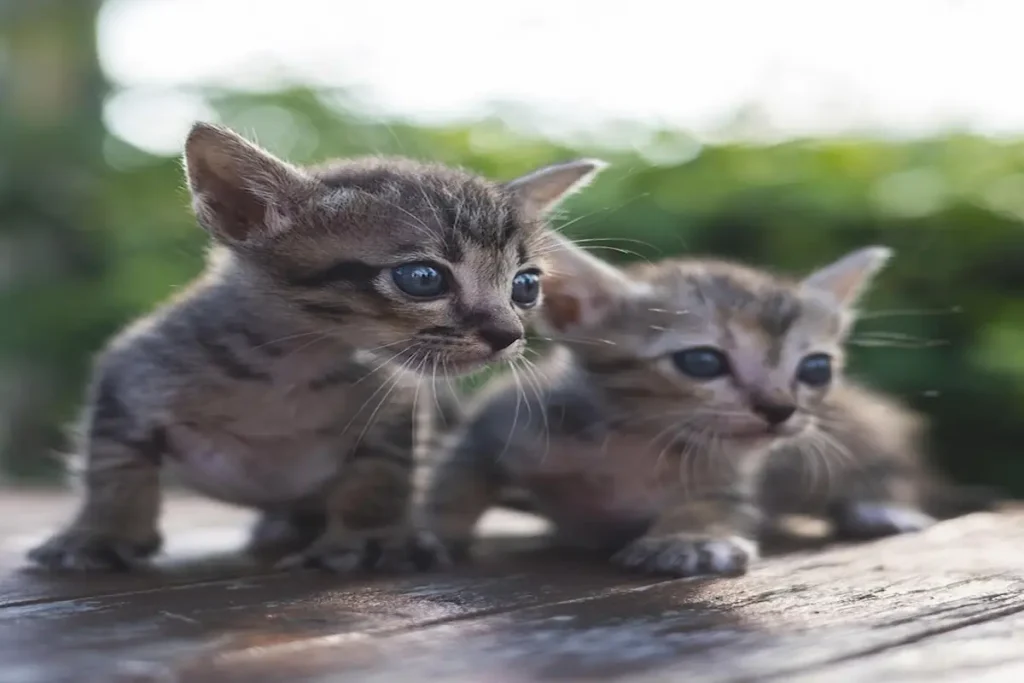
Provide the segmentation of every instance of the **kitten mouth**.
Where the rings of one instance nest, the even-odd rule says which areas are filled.
[[[505,350],[497,352],[454,354],[449,350],[442,351],[429,351],[424,355],[422,351],[416,356],[423,361],[416,370],[420,373],[426,375],[434,374],[455,376],[470,374],[492,364],[513,359],[519,353],[509,353]],[[417,364],[413,363],[414,369]]]
[[[797,436],[807,428],[806,424],[787,424],[775,426],[769,426],[766,431],[767,436],[771,438],[789,438]]]
[[[733,439],[752,442],[761,441],[768,441],[791,438],[797,436],[806,429],[806,425],[786,424],[781,425],[770,425],[760,429],[739,431],[730,435]]]

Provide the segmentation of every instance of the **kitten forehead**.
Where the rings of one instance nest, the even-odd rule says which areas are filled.
[[[312,170],[326,187],[335,190],[328,201],[341,215],[363,215],[388,223],[388,239],[392,240],[399,234],[405,234],[425,248],[441,246],[443,253],[439,256],[449,261],[462,261],[467,248],[505,251],[511,246],[518,247],[516,237],[530,237],[536,226],[522,218],[512,197],[496,185],[465,171],[406,159],[370,158],[335,163]]]
[[[774,335],[784,334],[800,314],[805,298],[801,296],[797,283],[771,274],[728,262],[688,260],[673,260],[640,269],[635,275],[650,283],[667,305],[690,306],[692,313],[699,315],[711,310],[744,319]]]
[[[662,353],[697,344],[735,345],[737,336],[760,340],[760,345],[768,349],[778,349],[780,341],[799,325],[822,325],[830,334],[839,324],[827,306],[802,292],[796,281],[733,263],[707,260],[671,260],[653,264],[637,265],[627,269],[631,276],[651,285],[651,294],[643,307],[633,313],[641,317],[652,343],[651,354]]]

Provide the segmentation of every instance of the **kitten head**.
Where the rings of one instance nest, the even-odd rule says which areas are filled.
[[[671,431],[684,441],[732,440],[754,443],[795,436],[813,425],[831,386],[839,380],[843,366],[843,345],[854,318],[853,307],[871,279],[892,255],[887,247],[870,247],[855,251],[798,282],[736,264],[711,260],[672,260],[620,269],[597,259],[568,242],[561,243],[545,281],[546,301],[540,325],[554,338],[572,348],[579,363],[608,394],[647,429]]]
[[[242,279],[248,291],[261,296],[269,310],[285,311],[298,326],[338,337],[424,372],[460,372],[519,353],[524,343],[523,319],[541,300],[540,275],[544,263],[545,215],[567,194],[585,185],[605,164],[588,159],[547,167],[502,185],[456,169],[406,160],[377,158],[333,163],[318,168],[299,168],[280,160],[226,129],[196,123],[186,141],[185,166],[194,209],[200,223],[227,252],[225,272]]]

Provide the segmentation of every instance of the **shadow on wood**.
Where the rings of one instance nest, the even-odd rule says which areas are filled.
[[[508,515],[490,519],[491,538],[477,563],[450,572],[418,576],[331,577],[312,572],[282,575],[223,551],[240,546],[250,516],[191,498],[170,504],[167,525],[170,552],[155,570],[131,576],[57,577],[21,570],[21,551],[67,513],[68,499],[51,496],[9,496],[4,505],[19,513],[2,516],[0,552],[0,681],[409,681],[498,682],[582,680],[667,681],[978,680],[1024,672],[1024,514],[1017,510],[980,514],[946,522],[926,532],[859,545],[767,557],[743,578],[661,581],[626,576],[600,561],[547,548],[534,522]]]

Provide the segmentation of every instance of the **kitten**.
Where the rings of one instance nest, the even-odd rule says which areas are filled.
[[[816,428],[775,448],[767,459],[757,499],[765,516],[761,538],[785,539],[791,533],[784,523],[788,515],[802,515],[831,521],[832,535],[838,539],[863,540],[922,530],[939,520],[996,508],[1003,495],[998,489],[982,486],[966,486],[952,483],[930,466],[924,455],[927,426],[925,418],[892,397],[847,381],[834,387],[818,410]],[[527,490],[509,487],[500,493],[500,506],[534,514],[539,510]]]
[[[891,397],[851,383],[835,386],[820,406],[816,432],[779,447],[768,460],[761,489],[761,502],[768,516],[769,532],[782,514],[808,515],[832,521],[834,535],[841,538],[866,539],[925,529],[939,519],[991,508],[999,496],[995,491],[951,484],[929,467],[923,454],[927,425],[924,417]]]
[[[545,248],[544,216],[563,196],[585,184],[604,164],[585,160],[547,167],[500,185],[459,170],[407,160],[366,159],[298,169],[223,128],[196,123],[185,144],[186,175],[198,221],[215,240],[207,270],[189,289],[118,335],[98,357],[82,423],[83,504],[69,526],[29,553],[32,561],[51,569],[100,570],[128,568],[158,551],[159,477],[164,464],[193,488],[214,498],[262,511],[249,549],[256,554],[290,552],[281,566],[317,566],[341,572],[368,565],[429,565],[444,558],[429,538],[411,528],[409,514],[417,376],[462,373],[519,353],[524,343],[524,315],[541,301],[539,279]]]
[[[454,553],[464,553],[478,518],[510,488],[525,488],[539,511],[554,522],[562,538],[571,543],[606,550],[619,565],[646,572],[681,576],[742,573],[756,554],[761,515],[757,503],[757,488],[765,458],[773,447],[816,430],[827,397],[842,389],[843,343],[854,320],[853,307],[870,280],[890,257],[890,249],[875,246],[856,251],[798,282],[736,264],[711,260],[673,260],[618,269],[563,241],[544,280],[546,298],[539,325],[561,343],[536,371],[539,386],[521,388],[516,377],[488,386],[448,455],[431,475],[421,509],[427,523]]]

